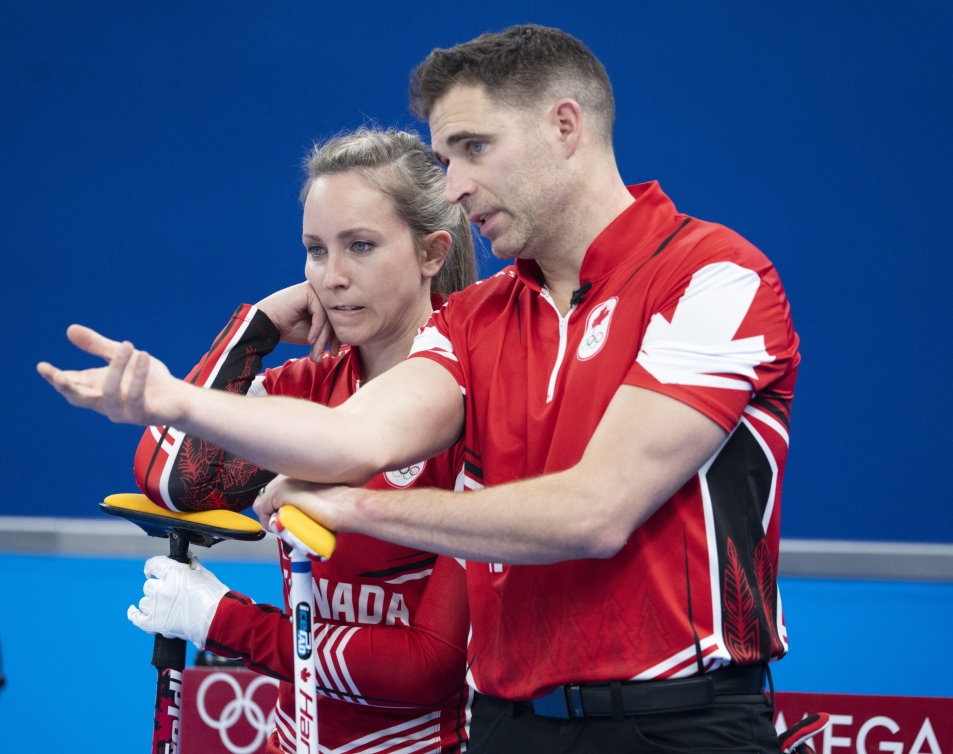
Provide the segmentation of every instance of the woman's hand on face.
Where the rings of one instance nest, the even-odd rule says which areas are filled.
[[[187,410],[187,385],[171,375],[163,363],[143,351],[136,351],[128,341],[122,343],[108,339],[91,329],[80,325],[71,325],[67,331],[68,340],[82,350],[107,360],[107,366],[79,371],[63,371],[44,361],[37,365],[37,371],[72,405],[91,409],[106,416],[113,422],[144,425],[157,424],[161,425],[174,424]]]
[[[319,361],[326,347],[330,345],[331,355],[336,356],[340,347],[340,342],[336,337],[324,310],[311,285],[306,281],[278,291],[261,300],[256,306],[267,315],[280,332],[281,341],[296,344],[307,344],[311,346],[309,357],[312,361]]]

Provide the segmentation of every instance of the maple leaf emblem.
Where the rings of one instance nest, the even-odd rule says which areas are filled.
[[[604,306],[602,310],[596,315],[591,325],[591,329],[595,328],[608,317],[610,310],[609,306]]]
[[[304,683],[308,682],[311,676],[311,674],[307,668],[302,668],[300,675],[301,679]]]

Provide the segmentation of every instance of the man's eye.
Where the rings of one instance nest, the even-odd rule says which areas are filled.
[[[355,241],[352,245],[352,249],[358,252],[365,252],[369,251],[373,248],[373,244],[369,242],[361,241]]]
[[[309,256],[317,258],[318,257],[323,257],[327,253],[325,248],[320,246],[311,246],[307,248],[307,252]]]
[[[469,147],[470,152],[477,155],[482,154],[485,148],[486,144],[483,142],[470,142]]]

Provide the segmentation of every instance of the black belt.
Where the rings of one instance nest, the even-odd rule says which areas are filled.
[[[572,684],[561,686],[545,696],[532,701],[516,703],[520,708],[531,710],[537,715],[564,719],[587,717],[614,717],[618,719],[625,715],[659,714],[706,709],[714,705],[716,697],[733,696],[750,696],[745,701],[755,701],[764,696],[765,668],[761,665],[748,666],[728,666],[703,675],[682,679],[636,682],[631,681],[595,684]]]

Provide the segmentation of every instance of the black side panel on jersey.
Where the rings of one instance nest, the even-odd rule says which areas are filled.
[[[184,440],[174,461],[168,484],[169,495],[179,510],[192,511],[215,509],[244,510],[253,505],[258,491],[274,478],[276,474],[251,464],[215,445],[199,438],[189,435]],[[223,361],[210,387],[218,390],[246,395],[262,366],[262,359],[274,350],[280,338],[277,328],[264,313],[257,311],[239,340],[221,357]],[[205,358],[214,358],[214,351],[221,348],[221,336]]]
[[[743,423],[738,426],[708,470],[706,479],[712,505],[718,552],[724,639],[734,661],[740,664],[766,662],[770,656],[781,651],[776,629],[776,573],[766,542],[762,521],[769,499],[774,473],[765,452],[748,427]]]

